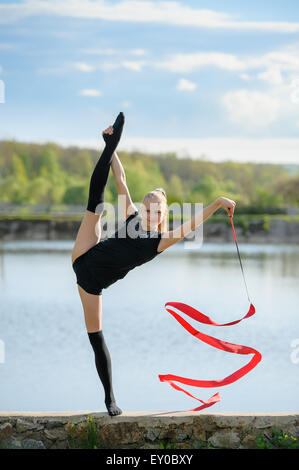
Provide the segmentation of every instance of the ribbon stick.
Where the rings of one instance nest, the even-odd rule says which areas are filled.
[[[194,396],[174,383],[174,381],[197,387],[216,387],[230,384],[238,380],[252,370],[262,360],[262,355],[256,350],[250,347],[226,342],[211,336],[202,333],[197,330],[179,315],[167,306],[173,307],[201,323],[217,326],[230,326],[238,323],[245,319],[250,317],[255,314],[255,306],[250,302],[250,308],[245,316],[238,320],[223,324],[217,323],[199,311],[188,305],[180,302],[167,302],[165,305],[167,311],[172,314],[177,321],[191,334],[198,339],[216,348],[232,353],[244,355],[253,354],[253,356],[247,364],[225,378],[216,380],[198,380],[181,377],[171,374],[159,375],[160,382],[168,382],[174,388],[185,393],[191,397],[199,401],[204,405],[186,411],[198,411],[211,406],[220,401],[220,396],[218,392],[206,401],[204,401]],[[233,226],[234,237],[237,244],[234,228]],[[238,250],[239,259],[241,264],[240,254]],[[249,299],[248,289],[247,294]],[[232,217],[231,220],[233,227]]]

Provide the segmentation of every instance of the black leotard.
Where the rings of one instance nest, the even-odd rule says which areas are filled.
[[[159,254],[157,250],[162,234],[161,232],[155,231],[145,231],[141,225],[141,217],[137,211],[126,219],[125,223],[110,237],[102,240],[76,259],[73,266],[77,276],[77,282],[83,289],[92,294],[100,295],[103,288],[107,288],[118,280],[125,277],[130,270],[151,260]]]

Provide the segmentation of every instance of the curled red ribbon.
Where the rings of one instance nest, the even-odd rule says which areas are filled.
[[[245,355],[248,354],[254,354],[249,363],[239,369],[230,375],[220,380],[198,380],[181,377],[171,374],[163,375],[159,375],[160,382],[168,382],[174,388],[185,393],[204,404],[200,406],[186,411],[198,411],[204,409],[213,405],[221,400],[218,392],[206,401],[204,401],[194,396],[174,383],[174,381],[197,387],[214,387],[228,385],[238,380],[252,370],[262,360],[262,355],[256,350],[250,347],[229,343],[211,336],[209,336],[198,331],[179,315],[166,306],[171,306],[179,310],[194,319],[202,323],[217,326],[230,326],[238,323],[245,319],[250,317],[255,314],[255,306],[250,302],[250,307],[246,315],[242,318],[238,320],[223,324],[217,323],[202,313],[190,306],[180,302],[167,302],[165,305],[167,311],[172,314],[177,321],[190,333],[198,339],[216,348],[232,353]],[[235,241],[237,243],[231,215],[232,224]],[[242,268],[238,247],[237,247],[240,263]],[[245,285],[246,285],[244,274],[242,269]]]

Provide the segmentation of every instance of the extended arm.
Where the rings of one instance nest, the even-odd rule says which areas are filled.
[[[188,235],[190,232],[194,230],[213,214],[219,207],[223,207],[228,213],[228,215],[233,215],[234,212],[235,202],[227,198],[223,197],[219,197],[209,205],[203,208],[203,210],[198,212],[189,220],[182,224],[174,230],[170,231],[164,233],[159,244],[159,252],[164,250],[174,244],[178,242]]]

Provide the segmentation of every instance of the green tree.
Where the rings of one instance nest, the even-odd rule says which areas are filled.
[[[16,204],[24,203],[25,197],[25,188],[17,180],[12,174],[4,179],[0,185],[0,200],[11,203]]]
[[[12,156],[12,160],[11,164],[12,172],[10,175],[3,179],[0,188],[0,196],[1,200],[17,204],[26,202],[26,191],[28,184],[28,179],[26,169],[22,160],[15,152]]]
[[[283,198],[286,204],[294,204],[298,205],[299,203],[299,175],[292,175],[291,177],[287,178],[285,177],[276,183],[274,188],[278,195],[279,194]]]
[[[26,202],[29,204],[43,204],[47,205],[52,203],[51,194],[52,187],[52,183],[46,178],[41,176],[38,176],[32,180],[29,184],[27,188],[26,195]]]
[[[177,202],[202,202],[206,204],[220,195],[236,200],[238,205],[248,206],[252,205],[264,209],[277,206],[299,204],[299,185],[298,166],[292,166],[292,173],[285,165],[246,163],[227,161],[215,163],[204,158],[195,159],[187,158],[178,158],[175,153],[162,153],[153,155],[137,151],[118,153],[125,169],[129,189],[134,202],[142,202],[144,195],[156,187],[164,187],[167,193],[168,203]],[[63,148],[53,143],[42,144],[18,142],[15,140],[7,141],[0,141],[0,200],[14,203],[59,204],[66,201],[82,203],[87,201],[90,176],[99,157],[99,151],[90,149],[81,149],[74,147]],[[104,199],[108,202],[116,203],[118,194],[113,177],[110,171]]]
[[[219,188],[219,184],[213,176],[209,174],[205,174],[201,176],[201,177],[198,183],[195,184],[191,189],[191,194],[192,202],[198,202],[202,201],[205,204],[208,200],[208,202],[213,200],[220,196],[222,191]]]
[[[184,191],[182,182],[179,176],[174,174],[172,175],[171,175],[170,179],[167,184],[167,200],[169,205],[173,203],[173,202],[177,202],[181,204],[184,202]]]
[[[89,152],[87,151],[81,151],[75,154],[72,158],[69,165],[69,168],[72,174],[76,174],[81,176],[84,177],[90,177],[92,173],[93,169],[94,166]]]
[[[12,159],[12,168],[15,178],[20,185],[26,185],[28,181],[27,173],[26,168],[22,160],[17,154],[13,154]]]
[[[259,208],[266,208],[270,207],[275,206],[277,207],[281,205],[283,201],[283,199],[282,195],[266,188],[261,187],[257,185],[254,185],[255,191],[254,197],[250,200],[250,205]]]
[[[38,163],[38,173],[40,176],[47,177],[52,177],[52,175],[59,173],[59,165],[57,157],[57,155],[54,150],[51,149],[46,147],[40,156]]]
[[[87,203],[88,193],[86,184],[76,184],[78,185],[69,186],[66,190],[63,197],[62,202],[66,204],[83,204]]]

